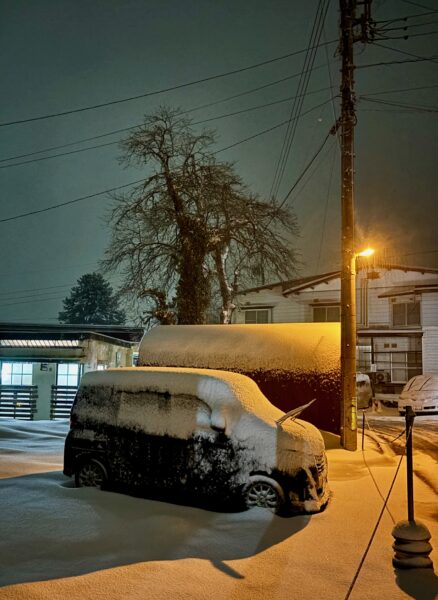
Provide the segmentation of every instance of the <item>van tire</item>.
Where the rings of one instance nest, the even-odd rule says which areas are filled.
[[[75,483],[76,487],[94,487],[99,489],[103,489],[107,483],[108,479],[108,474],[106,468],[99,460],[93,458],[89,458],[82,461],[75,473]]]
[[[250,478],[250,480],[243,489],[243,496],[246,508],[248,509],[256,507],[260,507],[265,508],[276,514],[281,513],[285,503],[285,495],[283,490],[278,482],[266,476],[258,475]]]

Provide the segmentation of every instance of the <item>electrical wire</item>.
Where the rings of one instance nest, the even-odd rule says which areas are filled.
[[[433,9],[430,7],[426,5],[415,2],[411,0],[400,0],[403,2],[407,4],[408,4],[419,7],[432,12],[437,13],[438,11]]]
[[[122,140],[118,139],[117,140],[87,147],[37,158],[34,158],[4,165],[0,165],[0,169],[5,169],[43,161],[51,159],[84,152],[105,147],[107,147],[119,144]],[[244,109],[193,122],[192,125],[197,125],[234,116],[250,112],[268,107],[286,102],[295,97],[294,95],[283,99]],[[308,93],[309,95],[312,94],[320,93],[330,88],[325,87]]]
[[[418,105],[414,105],[403,103],[394,102],[375,98],[368,98],[365,96],[360,96],[360,99],[367,102],[380,104],[385,105],[394,106],[400,108],[418,111],[419,112],[425,112],[434,113],[438,112],[438,107],[422,106]]]
[[[317,150],[301,173],[282,200],[277,208],[282,208],[292,193],[296,188],[300,182],[312,165],[313,163],[322,151],[326,143],[330,136],[333,135],[333,128],[327,134],[322,143]]]
[[[428,61],[434,62],[438,62],[436,59],[436,55],[435,55],[431,57],[427,57],[419,56],[419,55],[396,48],[391,47],[374,41],[374,45],[403,55],[409,56],[417,60],[415,61],[405,61],[405,62]]]
[[[12,160],[29,157],[34,155],[64,148],[81,143],[85,143],[91,141],[116,134],[132,130],[142,126],[143,123],[137,123],[137,124],[127,127],[110,131],[102,134],[80,139],[75,141],[30,152],[5,158],[0,159],[0,163]],[[185,110],[181,111],[181,114],[189,114],[196,111],[214,106],[267,88],[300,76],[302,72],[299,72],[273,81],[227,97],[207,103]],[[320,65],[313,68],[317,70],[325,67],[325,65]]]
[[[366,97],[371,96],[378,95],[382,95],[390,93],[397,93],[409,91],[415,91],[427,89],[436,88],[438,87],[438,84],[431,84],[433,85],[423,86],[419,86],[407,88],[403,88],[387,90],[375,92],[367,92],[365,95]]]
[[[345,597],[345,600],[348,600],[350,597],[366,558],[380,523],[382,517],[386,508],[397,477],[400,469],[403,458],[403,455],[402,455],[397,466],[395,474],[386,497],[382,508],[368,543],[352,581]]]
[[[45,287],[41,288],[35,288],[5,292],[0,292],[0,296],[9,295],[13,295],[19,293],[34,292],[47,290],[52,289],[64,288],[73,286],[75,284],[71,283],[69,284],[61,285]]]
[[[263,61],[244,67],[213,75],[189,82],[171,86],[157,90],[124,98],[78,108],[21,119],[0,123],[0,127],[4,127],[8,126],[38,121],[97,109],[109,106],[123,103],[139,99],[153,96],[184,88],[225,77],[248,71],[253,69],[289,58],[307,52],[308,48],[303,50],[294,51],[281,56]],[[326,43],[329,44],[336,42],[338,40],[333,40]]]
[[[298,93],[301,95],[299,100],[295,99],[291,107],[290,122],[286,130],[281,151],[277,163],[269,196],[276,197],[279,191],[286,167],[297,128],[297,121],[294,117],[300,115],[312,71],[318,48],[321,46],[320,41],[325,19],[329,5],[328,0],[324,6],[324,1],[320,0],[314,20],[308,47],[304,60],[302,73],[298,85]]]
[[[378,25],[387,23],[388,24],[389,24],[414,18],[418,18],[424,16],[434,15],[438,13],[438,11],[434,10],[430,10],[429,12],[418,13],[413,15],[409,15],[402,17],[395,18],[383,20],[378,20],[374,21],[374,24]]]
[[[407,30],[420,27],[429,26],[438,23],[438,21],[437,20],[434,20],[419,24],[418,23],[412,24],[407,24],[403,26],[395,27],[387,27],[383,26],[380,30],[382,32],[397,31],[404,30],[408,31]]]
[[[50,211],[55,209],[103,195],[108,194],[123,188],[130,187],[145,182],[146,179],[142,179],[89,195],[84,196],[65,202],[53,205],[45,208],[27,212],[11,217],[0,219],[0,223],[16,220],[29,216]],[[265,134],[289,123],[289,119],[272,127],[257,133],[218,150],[212,153],[214,155],[229,149]],[[326,100],[325,102],[313,107],[301,115],[301,117],[328,103],[331,100]]]
[[[354,68],[361,69],[380,66],[390,66],[402,64],[422,62],[428,61],[436,63],[438,62],[436,59],[438,55],[434,55],[431,57],[421,57],[396,61],[384,61],[373,63],[359,65]],[[385,47],[375,41],[374,44],[379,46]],[[397,51],[396,49],[393,50]]]
[[[0,218],[0,223],[7,222],[20,219],[25,217],[50,211],[65,206],[69,205],[89,199],[106,194],[108,194],[119,190],[125,188],[142,183],[146,180],[144,178],[133,182],[111,188],[95,193],[84,196],[68,201],[40,209],[1,219]]]
[[[58,296],[50,298],[34,299],[30,300],[16,301],[16,302],[0,304],[0,308],[3,308],[11,306],[27,304],[32,304],[42,302],[47,302],[63,300],[65,298],[65,294],[64,296]]]
[[[407,40],[411,38],[428,36],[429,35],[435,35],[438,33],[438,29],[434,31],[421,33],[413,34],[406,33],[405,35],[397,36],[383,36],[376,39],[383,40],[401,40],[399,39]]]

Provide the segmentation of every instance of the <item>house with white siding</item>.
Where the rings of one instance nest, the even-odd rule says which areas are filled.
[[[357,317],[357,370],[371,375],[377,393],[398,394],[403,386],[412,376],[423,373],[438,373],[438,269],[405,266],[401,265],[368,266],[362,260],[358,265],[356,281]],[[233,323],[253,323],[317,322],[340,321],[340,271],[334,271],[320,275],[269,284],[245,290],[239,293],[233,317]]]

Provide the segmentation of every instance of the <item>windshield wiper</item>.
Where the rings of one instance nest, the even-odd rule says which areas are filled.
[[[316,398],[315,398],[306,404],[299,407],[293,409],[281,417],[276,421],[277,425],[279,425],[288,419],[294,420],[307,408],[316,401]]]

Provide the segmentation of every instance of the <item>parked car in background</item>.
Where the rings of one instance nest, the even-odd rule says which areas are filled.
[[[109,487],[119,491],[174,500],[180,498],[191,503],[197,503],[203,498],[212,500],[214,504],[225,503],[264,507],[276,513],[301,512],[310,513],[320,511],[328,501],[327,466],[323,437],[314,426],[284,413],[269,402],[252,379],[242,375],[224,371],[200,369],[135,367],[85,373],[71,411],[71,427],[65,443],[64,474],[75,477],[76,486]]]
[[[366,409],[372,406],[373,397],[373,393],[370,378],[367,374],[360,373],[356,373],[356,385],[357,407],[359,409]]]
[[[400,415],[404,415],[406,411],[406,406],[411,406],[415,413],[420,415],[431,414],[438,414],[438,374],[424,374],[415,376],[409,380],[401,392],[398,402],[398,408]]]

